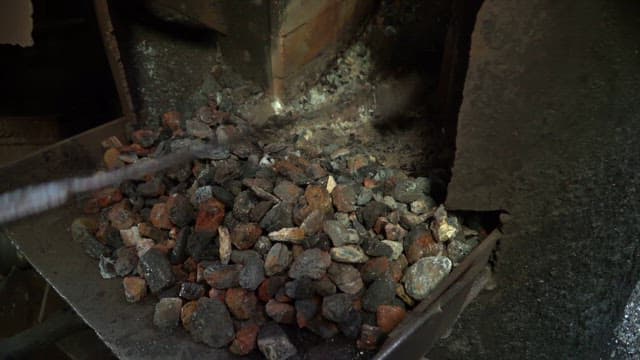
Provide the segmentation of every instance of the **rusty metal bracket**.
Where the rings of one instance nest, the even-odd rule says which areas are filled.
[[[94,0],[94,4],[97,20],[104,46],[118,94],[123,116],[132,121],[136,121],[136,116],[124,67],[122,62],[118,43],[115,35],[107,0]]]

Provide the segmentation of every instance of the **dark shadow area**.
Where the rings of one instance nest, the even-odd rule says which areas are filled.
[[[423,166],[415,169],[416,174],[428,175],[432,179],[433,194],[436,201],[444,202],[454,160],[457,120],[468,63],[471,35],[482,0],[467,1],[453,0],[424,0],[409,2],[382,1],[371,33],[368,40],[376,66],[375,76],[379,80],[376,92],[376,109],[375,124],[380,132],[417,131],[426,134],[420,145],[426,156]]]
[[[62,137],[68,137],[117,117],[120,113],[118,99],[98,28],[92,2],[74,0],[54,3],[41,0],[34,0],[33,31],[34,46],[26,48],[16,46],[0,45],[0,76],[3,82],[0,92],[0,118],[22,119],[27,123],[43,120],[56,123]],[[32,127],[24,124],[18,124],[24,129]]]

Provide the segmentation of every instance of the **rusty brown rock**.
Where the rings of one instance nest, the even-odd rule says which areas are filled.
[[[339,212],[343,212],[347,213],[357,210],[355,205],[356,201],[357,193],[354,186],[349,184],[338,184],[331,193],[333,204]]]
[[[186,330],[189,330],[190,325],[192,317],[197,307],[197,301],[193,300],[195,301],[190,301],[184,304],[182,307],[180,314],[180,319],[183,326]]]
[[[146,281],[142,278],[134,276],[128,276],[123,279],[123,284],[125,295],[127,301],[132,303],[141,301],[145,297],[147,292]]]
[[[251,249],[262,234],[262,228],[258,224],[254,223],[242,223],[237,225],[236,225],[231,233],[231,240],[233,244],[237,248],[241,250]]]
[[[231,288],[226,291],[225,298],[225,302],[231,313],[236,319],[245,320],[250,319],[253,313],[256,311],[257,299],[254,293],[241,288]]]
[[[314,210],[319,210],[325,214],[329,214],[333,213],[333,206],[331,196],[325,187],[318,185],[310,185],[306,188],[304,196],[307,203],[307,209],[306,213],[309,214]]]
[[[298,258],[305,250],[305,248],[301,245],[297,244],[293,244],[291,249],[292,253],[292,256],[294,260]]]
[[[239,282],[240,270],[242,269],[242,265],[209,265],[203,271],[202,278],[212,287],[218,289],[226,289],[235,287],[239,287]]]
[[[399,225],[391,224],[386,224],[384,228],[385,233],[387,241],[388,240],[397,241],[403,241],[408,232],[403,228]]]
[[[273,165],[273,169],[278,173],[292,181],[294,183],[298,185],[306,184],[309,180],[303,169],[297,166],[289,160],[279,160]]]
[[[390,260],[386,257],[377,257],[369,260],[362,266],[361,271],[362,279],[367,283],[380,279],[390,274],[391,270],[391,264]]]
[[[442,245],[438,244],[435,240],[430,230],[425,227],[416,227],[408,233],[403,242],[405,254],[409,264],[413,264],[421,258],[429,256],[435,256],[439,254],[444,250]]]
[[[160,242],[166,239],[167,236],[165,232],[158,228],[153,226],[149,223],[143,222],[144,223],[139,223],[137,227],[139,231],[140,236],[153,239],[157,242]]]
[[[150,219],[151,223],[158,228],[167,230],[172,229],[173,225],[170,220],[169,215],[169,210],[167,207],[166,203],[157,203],[151,208]]]
[[[211,198],[200,204],[195,227],[195,232],[209,232],[213,233],[217,232],[218,227],[223,223],[225,215],[225,207],[223,203],[214,198]]]
[[[385,217],[378,217],[375,222],[373,229],[376,234],[382,234],[386,226],[390,224],[389,219]]]
[[[303,193],[303,191],[300,187],[293,183],[289,181],[284,180],[277,184],[273,190],[274,194],[284,202],[294,203]]]
[[[288,324],[293,324],[296,320],[295,312],[295,308],[291,304],[278,302],[272,299],[268,301],[265,307],[266,312],[268,316],[274,320],[279,323]]]
[[[389,305],[380,305],[377,309],[376,315],[377,323],[378,327],[383,331],[387,333],[391,332],[406,316],[406,310],[399,306]]]
[[[242,356],[248,354],[255,349],[257,345],[256,342],[258,334],[260,327],[256,324],[247,324],[239,329],[236,333],[235,337],[232,343],[229,348],[230,352],[236,355]]]
[[[258,289],[258,296],[261,301],[267,302],[275,297],[278,292],[284,285],[287,280],[286,276],[273,276],[268,278],[263,281]]]
[[[128,229],[130,228],[138,221],[139,217],[131,211],[128,201],[124,200],[112,206],[107,215],[107,217],[111,223],[112,226],[119,230]]]
[[[123,197],[122,194],[118,188],[109,187],[98,191],[94,195],[95,201],[96,199],[97,205],[101,208],[105,208],[121,201]]]
[[[171,111],[164,113],[162,116],[163,125],[167,128],[173,131],[176,131],[181,130],[181,118],[182,118],[180,113],[176,111]]]
[[[316,180],[324,177],[328,175],[328,173],[326,169],[321,165],[317,163],[313,163],[306,167],[307,173],[307,175]]]

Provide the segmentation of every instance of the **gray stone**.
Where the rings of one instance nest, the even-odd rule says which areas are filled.
[[[196,300],[205,295],[205,287],[201,284],[192,283],[188,282],[180,284],[179,296],[186,300]]]
[[[207,232],[194,232],[188,238],[185,250],[187,254],[194,258],[196,261],[207,260],[212,260],[219,257],[219,250],[214,240],[215,234]]]
[[[235,218],[240,221],[246,223],[250,222],[250,212],[254,207],[257,203],[257,202],[251,191],[245,190],[240,193],[235,199],[232,212]]]
[[[357,244],[360,242],[360,238],[356,230],[352,229],[347,229],[344,224],[337,220],[325,220],[323,226],[323,230],[329,237],[331,239],[334,246],[337,247],[343,246],[349,244]]]
[[[356,199],[356,204],[359,206],[363,206],[370,202],[373,198],[373,191],[370,189],[363,187],[362,186],[361,190]]]
[[[389,208],[393,210],[395,210],[398,208],[398,204],[394,198],[390,196],[384,196],[381,201],[383,203]]]
[[[403,245],[400,241],[383,240],[382,243],[388,246],[392,249],[392,253],[390,258],[393,260],[397,260],[399,256],[403,253]]]
[[[343,322],[347,320],[350,312],[353,308],[351,295],[340,293],[333,295],[324,297],[322,304],[322,315],[327,319],[338,323]]]
[[[430,183],[429,179],[422,177],[414,179],[410,179],[399,181],[395,186],[392,192],[393,197],[400,202],[407,203],[407,204],[417,200],[423,199],[429,194],[430,190]]]
[[[178,194],[172,194],[167,204],[169,208],[169,218],[172,223],[179,227],[184,227],[188,225],[195,219],[195,215],[194,210],[191,204],[187,198],[182,195]]]
[[[240,287],[250,290],[256,290],[265,278],[265,274],[264,263],[260,258],[253,258],[246,261],[242,269],[239,274],[239,283]]]
[[[284,202],[293,203],[297,201],[298,197],[303,194],[303,189],[291,182],[287,180],[283,180],[274,187],[273,192],[276,196]]]
[[[323,277],[331,264],[331,256],[326,252],[316,248],[312,248],[304,251],[302,254],[295,259],[289,271],[289,275],[291,278],[298,279],[303,277],[307,277],[313,279],[319,279]]]
[[[434,256],[432,257],[426,257],[419,260],[407,269],[402,280],[408,295],[417,300],[421,300],[427,297],[429,294],[438,284],[442,280],[450,273],[452,267],[452,263],[450,259],[444,256]]]
[[[224,303],[217,299],[205,298],[198,299],[196,310],[192,316],[189,330],[194,340],[204,343],[215,348],[220,348],[225,346],[231,342],[235,335],[233,323],[230,313]]]
[[[212,187],[210,186],[204,186],[196,189],[193,193],[190,198],[190,202],[197,208],[200,204],[213,197]]]
[[[362,298],[362,303],[363,309],[369,312],[375,313],[379,305],[392,305],[396,294],[396,283],[388,278],[383,278],[374,281],[368,288]]]
[[[293,357],[297,355],[297,351],[295,347],[291,342],[284,331],[275,323],[268,323],[260,329],[257,340],[258,347],[262,354],[269,360],[285,360]]]
[[[303,324],[307,322],[317,315],[320,309],[320,303],[315,299],[300,299],[295,301],[296,316],[298,320],[298,325],[300,326],[302,321]]]
[[[345,227],[349,227],[351,223],[349,216],[349,214],[340,212],[338,212],[334,214],[335,219],[345,226]]]
[[[159,249],[151,248],[142,255],[139,262],[142,276],[144,277],[152,293],[156,293],[172,285],[175,280],[169,260],[166,257]]]
[[[355,245],[347,245],[339,247],[335,247],[330,250],[331,259],[338,262],[351,263],[362,263],[366,262],[369,258],[365,253],[359,246]]]
[[[460,240],[456,239],[450,241],[447,245],[447,254],[450,259],[455,263],[461,262],[468,254],[470,254],[478,243],[478,237],[471,237]]]
[[[233,250],[230,258],[233,263],[238,264],[242,264],[244,265],[251,261],[260,260],[261,258],[260,254],[253,250]]]
[[[209,138],[213,137],[213,130],[207,125],[199,121],[195,120],[186,120],[186,130],[188,135],[193,136],[199,138]]]
[[[331,193],[334,205],[339,212],[343,212],[348,213],[356,210],[356,205],[357,193],[354,184],[338,184]]]
[[[334,294],[337,292],[336,285],[328,278],[325,277],[321,279],[313,282],[313,287],[316,293],[320,296],[326,296]]]
[[[250,221],[255,222],[259,222],[263,219],[266,214],[273,206],[274,202],[269,200],[264,200],[266,201],[261,201],[256,204],[253,209],[251,209],[249,213],[249,217]]]
[[[269,239],[269,238],[265,236],[261,236],[255,244],[253,249],[258,253],[263,256],[266,256],[267,254],[270,250],[272,246],[272,242]]]
[[[263,217],[259,224],[266,232],[271,232],[276,231],[282,228],[286,228],[293,227],[293,218],[292,214],[293,208],[293,203],[281,202],[272,207]]]
[[[308,299],[313,297],[316,288],[315,288],[313,280],[307,277],[304,277],[285,283],[285,294],[289,297],[293,299]]]
[[[300,226],[300,228],[304,231],[305,235],[309,236],[314,235],[323,229],[324,218],[325,216],[323,212],[317,209],[311,212],[304,220]]]
[[[232,208],[234,203],[235,198],[233,194],[229,191],[223,187],[215,185],[214,186],[210,186],[211,192],[213,197],[220,201],[226,206],[230,208]]]
[[[182,306],[182,301],[180,298],[172,297],[167,297],[159,300],[155,307],[153,318],[154,325],[162,329],[170,329],[178,327],[180,319],[180,315]]]
[[[265,272],[267,276],[271,276],[277,274],[286,270],[291,262],[292,258],[292,255],[287,246],[281,243],[276,243],[269,251],[265,259]]]
[[[138,258],[136,248],[132,246],[130,247],[123,246],[115,251],[116,261],[114,267],[117,275],[123,277],[132,273],[135,269],[138,264]]]
[[[373,201],[358,210],[358,219],[369,229],[373,228],[378,217],[385,216],[388,211],[388,207],[383,203],[377,201]]]
[[[345,321],[338,323],[338,327],[341,332],[347,337],[351,339],[357,339],[359,335],[362,324],[362,313],[356,309],[352,308],[347,315]]]
[[[359,293],[363,289],[364,285],[361,274],[354,266],[346,264],[337,263],[333,262],[328,270],[328,275],[331,280],[342,292],[353,295]]]
[[[155,177],[149,181],[139,184],[136,189],[137,194],[146,197],[156,197],[160,195],[165,192],[165,187],[160,177]]]

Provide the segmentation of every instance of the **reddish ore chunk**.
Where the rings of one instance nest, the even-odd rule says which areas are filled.
[[[237,331],[234,339],[232,343],[229,348],[229,351],[234,354],[242,356],[248,354],[256,348],[256,341],[258,333],[260,328],[257,324],[248,324]]]
[[[383,331],[387,333],[391,332],[404,318],[406,316],[406,312],[403,308],[399,306],[387,305],[379,305],[376,314],[378,327]]]
[[[225,212],[225,208],[223,203],[214,198],[212,198],[200,204],[195,227],[195,232],[208,232],[215,233],[224,220]]]

